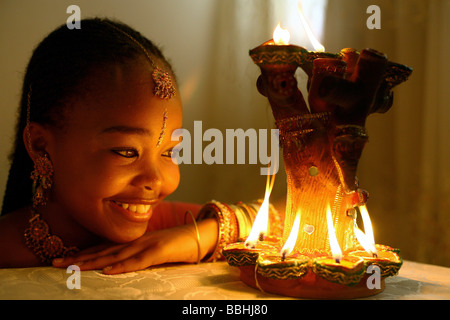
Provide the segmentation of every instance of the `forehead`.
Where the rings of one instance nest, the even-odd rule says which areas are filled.
[[[182,108],[178,91],[171,99],[165,100],[158,97],[153,94],[154,85],[149,64],[145,59],[137,59],[125,63],[98,68],[88,78],[80,96],[71,112],[73,121],[87,121],[92,125],[100,127],[133,123],[140,126],[149,127],[160,124],[166,111],[169,116],[168,122],[172,122],[176,126],[181,126]]]

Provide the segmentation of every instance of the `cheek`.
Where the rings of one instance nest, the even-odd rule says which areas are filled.
[[[179,184],[180,180],[180,173],[179,168],[178,166],[173,164],[174,163],[169,163],[165,169],[164,181],[163,188],[161,191],[164,197],[169,195],[174,192],[177,188]]]
[[[66,200],[82,202],[87,204],[95,202],[100,203],[102,199],[107,197],[119,190],[125,182],[116,177],[121,177],[113,167],[98,159],[92,159],[81,157],[77,155],[66,157],[57,157],[54,166],[54,188],[57,196]]]

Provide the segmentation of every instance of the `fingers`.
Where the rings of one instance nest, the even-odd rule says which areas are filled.
[[[80,267],[80,270],[86,270],[101,269],[105,267],[114,262],[127,258],[129,254],[133,254],[128,250],[123,250],[127,245],[106,246],[102,245],[81,252],[76,255],[63,258],[54,259],[52,262],[53,266],[58,267],[66,267],[70,265],[76,265]]]
[[[139,254],[131,257],[127,259],[114,263],[103,268],[103,273],[112,275],[113,274],[117,274],[142,270],[154,264],[149,258],[143,254]]]
[[[58,267],[66,267],[73,264],[79,266],[80,270],[102,270],[106,274],[114,274],[139,270],[144,269],[153,265],[158,265],[169,262],[189,262],[193,251],[197,252],[197,243],[192,237],[192,232],[188,232],[190,227],[188,226],[182,226],[174,228],[147,233],[134,241],[123,244],[109,244],[83,251],[74,256],[53,260],[53,266]]]
[[[123,245],[119,245],[102,250],[98,252],[88,253],[84,253],[71,257],[67,257],[63,259],[53,259],[53,266],[58,267],[66,267],[70,265],[77,265],[81,271],[92,270],[101,270],[105,274],[116,274],[141,270],[153,265],[164,263],[160,255],[152,254],[152,251],[147,248],[141,251],[136,246]]]

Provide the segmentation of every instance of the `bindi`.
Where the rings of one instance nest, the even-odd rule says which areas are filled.
[[[166,129],[166,123],[168,118],[168,114],[167,107],[164,111],[163,116],[163,121],[161,129],[161,132],[157,142],[156,147],[159,147],[161,144],[164,138]]]

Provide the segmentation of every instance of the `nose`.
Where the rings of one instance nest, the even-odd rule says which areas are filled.
[[[132,184],[137,187],[145,189],[147,192],[150,191],[154,193],[152,196],[154,197],[158,197],[161,191],[163,177],[158,167],[150,165],[143,167],[140,171],[135,177]]]
[[[156,180],[152,180],[151,182],[144,186],[145,189],[150,191],[154,191],[157,194],[159,194],[161,189],[161,186],[162,184],[160,179],[154,179]]]

